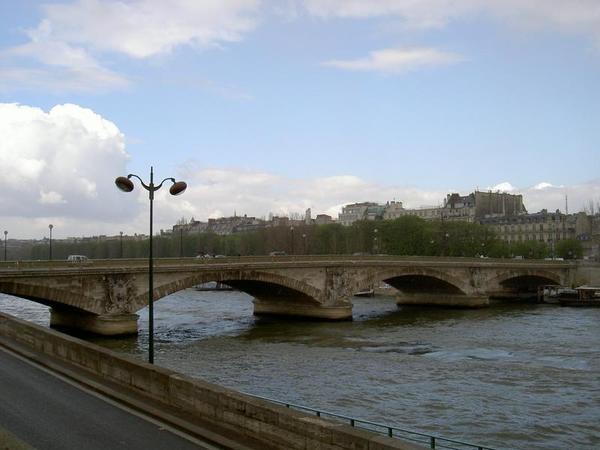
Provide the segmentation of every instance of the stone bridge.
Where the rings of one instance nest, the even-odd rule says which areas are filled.
[[[398,304],[420,304],[462,307],[480,307],[488,305],[490,298],[513,298],[534,294],[538,286],[544,284],[578,285],[588,283],[600,284],[600,265],[596,263],[560,261],[419,257],[359,256],[305,256],[301,257],[241,257],[217,259],[173,258],[155,260],[153,297],[155,301],[180,290],[211,281],[221,282],[254,296],[254,314],[279,315],[333,320],[350,319],[352,315],[352,295],[362,289],[384,282],[397,289]],[[70,263],[61,261],[13,262],[0,263],[0,292],[29,299],[51,307],[51,325],[72,327],[107,335],[137,332],[137,312],[146,306],[148,301],[148,267],[145,259],[92,260],[86,263]]]

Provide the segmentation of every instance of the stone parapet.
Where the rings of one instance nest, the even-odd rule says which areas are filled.
[[[415,450],[424,448],[414,444],[357,429],[341,423],[320,418],[302,413],[213,384],[187,377],[176,372],[129,358],[95,345],[15,318],[0,312],[0,344],[43,364],[52,361],[52,368],[75,378],[74,373],[81,373],[76,379],[84,384],[92,384],[91,379],[95,380],[94,389],[101,391],[109,386],[117,386],[129,394],[119,400],[127,402],[131,394],[146,401],[129,404],[161,418],[161,411],[172,411],[186,420],[177,422],[177,426],[228,448],[295,449],[302,450],[315,448],[332,450],[351,449],[378,450]]]

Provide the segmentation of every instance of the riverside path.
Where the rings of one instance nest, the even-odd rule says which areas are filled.
[[[73,383],[58,378],[50,372],[22,359],[0,348],[0,430],[5,429],[4,435],[16,438],[11,442],[0,442],[0,448],[35,448],[51,450],[80,449],[95,450],[118,449],[213,449],[217,448],[191,437],[187,438],[180,432],[176,433],[166,425],[158,423],[156,419],[148,420],[139,414],[135,414],[126,410],[96,393],[84,390]]]

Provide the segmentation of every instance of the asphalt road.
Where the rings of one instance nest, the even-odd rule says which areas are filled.
[[[193,442],[168,430],[166,426],[154,423],[104,400],[97,394],[87,392],[71,384],[0,349],[0,427],[34,448],[47,450],[70,449],[102,450],[113,449],[158,449],[179,450],[205,448],[215,448],[197,441]]]

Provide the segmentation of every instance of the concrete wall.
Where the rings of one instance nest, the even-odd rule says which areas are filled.
[[[372,450],[397,449],[412,450],[422,448],[409,443],[353,428],[347,425],[291,410],[281,406],[208,383],[190,378],[172,371],[125,357],[90,343],[0,313],[0,344],[44,364],[48,360],[59,362],[54,368],[73,376],[72,368],[92,379],[108,385],[121,387],[137,396],[148,400],[148,405],[164,405],[165,409],[176,410],[192,424],[209,429],[214,433],[255,448],[274,449],[357,449]]]

